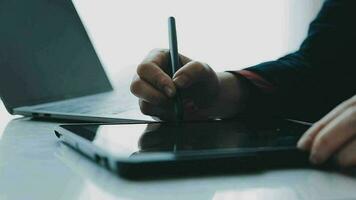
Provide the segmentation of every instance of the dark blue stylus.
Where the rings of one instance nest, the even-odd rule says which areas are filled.
[[[171,65],[171,72],[170,76],[173,77],[176,72],[178,71],[181,66],[181,65],[178,52],[177,35],[176,31],[175,18],[173,17],[169,17],[168,21],[169,37],[169,49]],[[183,110],[181,97],[179,91],[177,90],[175,99],[174,104],[174,111],[176,116],[176,120],[182,120],[183,118]]]

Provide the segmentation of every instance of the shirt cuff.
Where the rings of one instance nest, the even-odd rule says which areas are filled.
[[[246,70],[240,70],[234,72],[237,73],[243,76],[247,79],[262,92],[265,93],[274,93],[276,89],[276,87],[257,73]]]

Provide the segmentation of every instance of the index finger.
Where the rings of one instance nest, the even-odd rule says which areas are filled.
[[[324,117],[316,123],[302,136],[298,142],[298,147],[305,150],[310,150],[312,146],[313,141],[319,132],[323,130],[327,124],[328,124],[347,109],[351,106],[356,105],[356,96],[352,97],[354,98],[349,99],[342,103],[330,112]]]
[[[167,73],[171,64],[170,63],[170,59],[169,50],[167,49],[154,49],[152,50],[151,50],[145,59],[144,59],[142,63],[152,63],[156,65],[161,68],[161,69]],[[180,54],[179,55],[180,61],[182,65],[182,66],[186,64],[192,60],[189,58]]]
[[[154,49],[152,50],[151,50],[144,60],[143,59],[142,63],[149,63],[153,64],[157,66],[164,71],[167,72],[169,65],[169,51],[166,49]]]
[[[152,50],[144,60],[137,68],[137,73],[139,77],[143,80],[144,80],[155,88],[162,92],[163,92],[169,97],[171,97],[175,95],[175,87],[173,82],[172,81],[170,76],[165,72],[167,68],[168,64],[168,57],[166,51],[162,50]]]
[[[311,161],[317,164],[325,161],[332,154],[338,149],[350,140],[355,135],[356,125],[355,126],[356,120],[356,109],[351,107],[333,120],[316,136],[313,142],[311,150]]]
[[[165,93],[168,97],[172,97],[175,95],[176,91],[174,84],[171,77],[167,73],[170,65],[169,60],[170,62],[168,50],[162,49],[156,49],[151,51],[148,55],[138,67],[137,69],[137,73],[139,77],[149,83],[154,87],[159,90]],[[183,63],[187,62],[189,59],[181,55],[181,59]]]

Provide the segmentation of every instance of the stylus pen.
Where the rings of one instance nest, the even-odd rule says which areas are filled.
[[[178,50],[177,37],[176,31],[175,18],[173,17],[169,17],[168,21],[169,37],[169,48],[171,67],[171,71],[169,75],[173,77],[176,72],[178,71],[181,66],[181,64],[179,58]],[[175,99],[174,100],[174,110],[176,118],[176,120],[182,120],[183,118],[183,113],[182,102],[180,94],[181,93],[177,90]]]

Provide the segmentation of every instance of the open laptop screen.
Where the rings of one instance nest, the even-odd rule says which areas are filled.
[[[0,3],[0,91],[1,97],[8,109],[12,109],[16,107],[41,103],[55,100],[59,100],[107,91],[112,90],[112,87],[108,79],[97,55],[74,7],[73,3],[69,0],[2,0]]]

